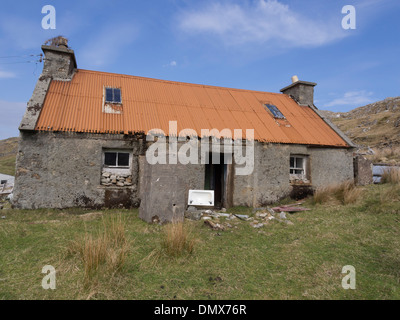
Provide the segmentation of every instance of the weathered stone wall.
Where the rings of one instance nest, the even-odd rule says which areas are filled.
[[[310,187],[314,189],[329,184],[353,179],[352,149],[326,148],[318,148],[299,145],[269,144],[255,143],[255,149],[254,170],[252,174],[247,176],[239,176],[235,175],[234,180],[234,197],[233,195],[234,206],[251,206],[256,207],[271,203],[291,194],[293,188],[289,180],[289,165],[290,155],[307,155],[309,159],[309,177],[311,181]]]
[[[354,167],[355,183],[359,185],[365,185],[372,184],[373,182],[373,162],[365,158],[361,155],[357,155],[354,159]]]
[[[313,187],[316,188],[328,185],[354,179],[353,156],[353,149],[318,148],[309,148],[310,152],[311,180]]]
[[[140,194],[141,202],[139,212],[139,217],[148,222],[164,223],[174,221],[179,221],[183,219],[188,199],[189,189],[200,190],[204,189],[205,171],[205,166],[201,164],[200,159],[201,155],[199,151],[197,159],[197,164],[188,164],[184,165],[179,163],[175,164],[158,164],[150,165],[147,161],[145,156],[141,156],[139,161],[140,183]],[[164,154],[168,163],[169,157],[169,151]],[[176,149],[179,150],[183,143],[179,142]],[[169,145],[167,145],[167,150],[169,150]]]
[[[67,133],[31,132],[21,131],[19,149],[17,157],[16,177],[13,202],[15,207],[31,209],[38,208],[63,208],[80,206],[85,207],[116,207],[120,206],[131,207],[139,205],[138,186],[138,155],[142,152],[140,140],[134,137],[127,138],[122,135],[88,134]],[[102,157],[103,148],[112,149],[123,149],[132,152],[132,167],[129,174],[132,185],[122,187],[115,185],[107,186],[101,185],[103,165]]]
[[[154,212],[164,207],[172,209],[174,203],[180,214],[187,201],[189,189],[204,189],[205,167],[200,161],[200,151],[198,164],[180,165],[148,165],[144,156],[146,147],[138,138],[120,135],[22,132],[17,160],[16,179],[14,193],[14,205],[19,208],[62,208],[79,206],[86,207],[131,207],[140,205],[140,199],[147,199],[146,210],[151,214],[142,216],[146,221],[155,216]],[[308,171],[309,169],[310,187],[314,188],[354,178],[352,149],[306,147],[301,145],[265,144],[256,142],[255,146],[254,171],[248,176],[233,175],[233,183],[228,192],[232,193],[233,205],[258,206],[273,202],[290,194],[293,188],[289,180],[289,163],[290,155],[307,155],[309,159]],[[103,149],[121,149],[132,152],[132,163],[130,172],[121,174],[110,172],[102,166]],[[177,197],[167,198],[175,192]],[[164,184],[166,189],[160,188]],[[167,183],[170,178],[171,184]]]

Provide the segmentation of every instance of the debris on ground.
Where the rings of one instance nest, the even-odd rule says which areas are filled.
[[[273,210],[275,212],[294,212],[307,211],[312,210],[308,208],[298,207],[304,203],[304,201],[301,201],[293,204],[284,205],[275,207],[270,210]]]
[[[224,207],[220,210],[212,210],[204,208],[197,208],[193,206],[189,206],[185,212],[185,218],[193,220],[200,220],[204,221],[204,224],[216,231],[223,231],[229,228],[232,229],[238,229],[237,222],[231,222],[238,219],[239,220],[248,222],[250,226],[256,229],[260,229],[269,224],[273,220],[289,225],[293,225],[294,223],[288,219],[287,213],[311,210],[300,206],[305,202],[301,201],[292,204],[277,206],[272,208],[268,207],[264,207],[254,208],[251,215],[243,214],[229,213]]]
[[[224,231],[225,229],[226,228],[222,225],[218,223],[215,223],[211,220],[205,220],[204,223],[212,229],[216,231]]]
[[[185,218],[192,220],[200,220],[202,217],[202,212],[200,211],[186,211],[185,214]]]
[[[275,207],[271,209],[275,211],[276,212],[294,212],[307,211],[312,210],[308,208],[296,207],[290,207],[282,206],[280,207]]]
[[[242,220],[246,220],[249,219],[249,216],[247,215],[234,214],[234,216]]]

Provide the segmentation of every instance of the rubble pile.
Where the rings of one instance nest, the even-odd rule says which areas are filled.
[[[235,221],[235,225],[241,222],[248,222],[250,226],[256,229],[262,228],[272,221],[277,221],[289,225],[293,225],[292,221],[288,220],[287,213],[306,211],[311,210],[307,208],[299,207],[304,202],[298,202],[298,203],[274,207],[272,208],[268,207],[254,208],[251,215],[247,215],[230,213],[224,208],[218,211],[217,210],[203,209],[199,209],[193,206],[188,207],[185,213],[185,218],[192,220],[203,220],[205,225],[216,231],[223,231],[232,228],[237,228],[237,226],[233,226],[230,222]]]

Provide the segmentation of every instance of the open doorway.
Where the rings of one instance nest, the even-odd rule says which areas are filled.
[[[230,155],[226,155],[223,153],[215,154],[209,153],[209,159],[208,163],[205,168],[205,190],[214,190],[214,207],[219,208],[223,207],[227,208],[231,206],[232,199],[231,199],[233,195],[232,190],[232,181],[231,176],[232,164],[225,164],[225,157]],[[219,163],[215,163],[215,159],[218,159],[219,156]]]

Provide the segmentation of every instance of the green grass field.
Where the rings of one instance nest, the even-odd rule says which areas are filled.
[[[0,173],[14,176],[15,174],[15,170],[16,156],[18,148],[18,138],[8,138],[10,139],[0,140]]]
[[[0,173],[1,173],[13,176],[15,175],[15,168],[16,156],[14,155],[7,155],[9,156],[5,156],[0,159]]]
[[[294,225],[273,221],[259,229],[252,228],[249,222],[236,219],[228,222],[233,226],[223,231],[213,231],[201,221],[185,221],[195,242],[193,252],[174,257],[167,255],[162,249],[163,232],[167,226],[149,225],[139,219],[137,210],[84,211],[80,209],[23,211],[4,209],[0,211],[0,235],[0,299],[340,299],[400,299],[400,190],[397,185],[365,186],[360,202],[350,205],[321,204],[313,206],[309,200],[305,205],[313,210],[287,215]],[[85,278],[83,258],[71,251],[72,244],[87,235],[95,236],[105,228],[112,217],[122,218],[126,239],[126,254],[122,267],[118,269],[108,268],[106,262],[91,275],[90,282]],[[56,270],[56,290],[44,290],[41,285],[44,276],[41,272],[44,265],[53,265]],[[356,290],[344,290],[341,285],[344,276],[341,272],[344,265],[353,265],[356,271]],[[252,214],[251,208],[232,208],[230,212]]]

